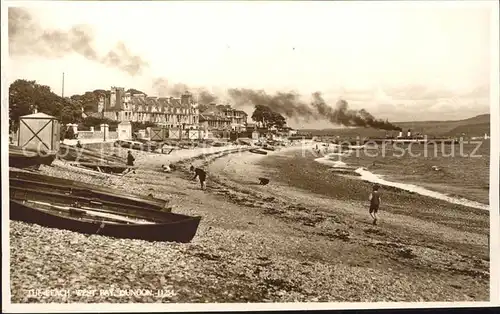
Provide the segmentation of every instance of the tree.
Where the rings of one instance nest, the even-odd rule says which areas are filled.
[[[83,110],[86,112],[90,111],[91,112],[97,112],[98,107],[99,95],[98,93],[92,92],[86,92],[85,94],[81,95],[74,95],[70,97],[70,99],[78,103]]]
[[[260,123],[262,123],[265,128],[267,125],[267,120],[269,120],[270,114],[270,108],[266,106],[260,105],[256,105],[253,113],[251,117],[253,121]]]
[[[271,126],[275,126],[278,128],[283,128],[286,124],[286,120],[281,114],[274,112],[272,112],[271,116],[271,120],[270,122]]]
[[[25,115],[29,114],[33,112],[37,105],[35,99],[30,95],[34,93],[33,92],[35,81],[17,80],[11,84],[9,88],[9,128],[11,132],[17,130],[19,126],[19,117]]]
[[[78,122],[81,118],[81,108],[78,103],[68,98],[63,98],[52,92],[48,86],[37,84],[36,81],[29,81],[20,79],[13,82],[9,88],[9,127],[11,131],[15,131],[19,126],[19,117],[25,115],[32,113],[36,110],[61,119],[63,123]]]
[[[283,127],[286,123],[286,119],[280,114],[271,110],[268,106],[260,105],[256,105],[253,113],[251,117],[253,121],[261,123],[263,127],[267,128],[275,126],[279,128]]]
[[[81,128],[85,128],[94,127],[98,126],[102,124],[108,124],[110,128],[116,128],[118,124],[118,122],[107,118],[103,118],[90,116],[82,120],[82,123],[80,124]]]

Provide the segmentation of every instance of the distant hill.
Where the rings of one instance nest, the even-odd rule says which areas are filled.
[[[483,136],[486,132],[486,134],[490,135],[490,123],[480,123],[476,124],[472,124],[460,125],[454,128],[449,132],[448,133],[449,136],[459,136],[462,134],[464,134],[468,136]]]
[[[397,125],[405,129],[411,129],[416,132],[424,134],[440,136],[460,136],[463,132],[468,136],[480,136],[490,132],[490,114],[483,114],[470,118],[461,120],[449,121],[434,121],[412,122],[397,123]]]
[[[406,132],[409,128],[413,132],[417,132],[431,136],[461,136],[463,132],[468,136],[483,136],[485,133],[490,134],[490,114],[483,114],[468,119],[449,121],[426,121],[404,122],[393,123],[402,128]],[[389,134],[397,135],[398,131],[391,131],[379,130],[371,128],[343,128],[341,129],[327,129],[319,130],[305,129],[299,131],[310,133],[316,136],[325,136],[329,135],[349,137],[382,137]]]

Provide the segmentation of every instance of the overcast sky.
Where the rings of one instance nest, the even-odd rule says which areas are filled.
[[[375,5],[361,2],[274,2],[158,3],[152,2],[132,3],[45,3],[29,9],[34,22],[44,30],[58,30],[64,33],[81,23],[94,36],[90,46],[99,55],[92,60],[72,51],[51,55],[33,47],[44,44],[34,36],[42,35],[19,28],[16,32],[16,53],[11,53],[8,71],[9,82],[19,78],[30,79],[51,87],[56,93],[61,94],[61,72],[65,72],[65,96],[97,89],[109,89],[111,85],[140,89],[151,95],[157,93],[152,82],[158,77],[166,78],[170,84],[183,83],[192,86],[203,86],[218,92],[233,87],[264,89],[269,92],[294,90],[307,96],[318,90],[334,102],[339,97],[346,99],[353,108],[365,108],[377,117],[394,121],[441,119],[459,119],[488,112],[490,75],[490,9],[481,3],[465,6],[436,2],[426,5],[387,1]],[[97,62],[121,41],[136,60],[148,63],[138,70],[124,71],[108,62]]]

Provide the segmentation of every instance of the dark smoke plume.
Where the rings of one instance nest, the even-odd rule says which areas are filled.
[[[209,91],[205,88],[194,88],[187,85],[183,83],[170,84],[166,78],[158,78],[153,81],[153,86],[158,96],[163,97],[179,97],[186,92],[192,93],[194,98],[199,104],[206,105],[217,102],[219,99],[219,97]]]
[[[169,94],[168,85],[168,80],[164,78],[158,78],[153,81],[153,87],[156,91],[156,94],[161,97],[165,97],[174,96]]]
[[[185,84],[181,83],[177,83],[172,85],[169,82],[166,78],[158,78],[153,81],[153,87],[158,95],[158,96],[163,97],[179,97],[187,91],[189,91],[189,87]]]
[[[244,106],[249,104],[256,105],[263,105],[269,107],[271,110],[284,115],[289,118],[302,118],[307,121],[313,118],[317,118],[317,115],[313,112],[309,106],[300,100],[300,95],[293,92],[279,92],[273,95],[268,94],[262,90],[242,89],[229,89],[228,92],[229,95],[235,103],[236,106]]]
[[[208,105],[214,103],[216,103],[219,99],[217,96],[205,89],[201,88],[196,91],[197,99],[200,104],[204,105]]]
[[[179,97],[190,89],[186,84],[182,83],[177,83],[173,85],[168,89],[171,96],[178,97]]]
[[[315,120],[323,118],[333,123],[348,126],[369,127],[387,130],[401,130],[400,128],[386,121],[375,119],[370,113],[363,109],[358,111],[349,109],[348,104],[345,100],[340,100],[334,108],[326,104],[319,91],[312,94],[313,102],[309,105],[300,100],[300,95],[293,92],[279,92],[273,95],[270,95],[261,90],[243,89],[229,89],[228,94],[232,99],[236,106],[254,105],[263,105],[268,107],[273,111],[281,114],[289,118],[311,120]]]
[[[10,7],[8,13],[9,54],[12,56],[21,55],[36,55],[51,58],[59,58],[71,53],[76,53],[81,55],[87,59],[111,67],[116,68],[131,75],[136,75],[141,73],[144,68],[148,66],[148,63],[138,56],[132,54],[126,46],[120,41],[115,48],[103,56],[99,55],[94,47],[94,37],[92,31],[88,25],[76,25],[67,31],[43,29],[41,25],[34,20],[30,12],[22,8]]]
[[[322,97],[320,92],[315,92],[313,95],[312,107],[315,108],[320,115],[333,123],[348,126],[369,127],[386,130],[396,130],[401,131],[401,128],[394,125],[387,121],[379,120],[377,119],[364,109],[359,110],[359,111],[348,109],[348,105],[347,101],[343,100],[338,101],[335,108],[328,106]]]

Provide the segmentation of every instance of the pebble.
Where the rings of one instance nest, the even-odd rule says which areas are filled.
[[[260,234],[253,231],[219,227],[212,225],[210,233],[202,232],[202,226],[193,242],[185,244],[149,242],[137,240],[116,239],[98,235],[88,236],[68,231],[46,228],[33,224],[11,221],[10,226],[11,286],[12,302],[111,302],[115,303],[132,302],[236,302],[261,301],[280,302],[354,301],[361,300],[373,302],[383,299],[402,301],[463,301],[463,295],[457,295],[455,289],[433,281],[401,274],[399,280],[395,280],[393,271],[382,272],[366,267],[351,266],[340,263],[329,264],[323,261],[315,260],[305,263],[288,255],[273,254],[275,247],[287,247],[290,241],[283,236],[270,238],[268,234]],[[150,189],[141,183],[134,185],[133,180],[121,180],[108,176],[93,176],[77,170],[71,172],[57,164],[55,167],[43,167],[43,173],[84,182],[135,190],[146,196]],[[165,289],[165,296],[161,299],[152,296],[114,295],[99,295],[79,296],[72,294],[66,298],[43,295],[27,295],[27,289],[52,289],[56,287],[74,292],[80,289],[101,291],[100,290],[137,288],[154,290]],[[152,172],[138,170],[136,176],[146,181]]]

